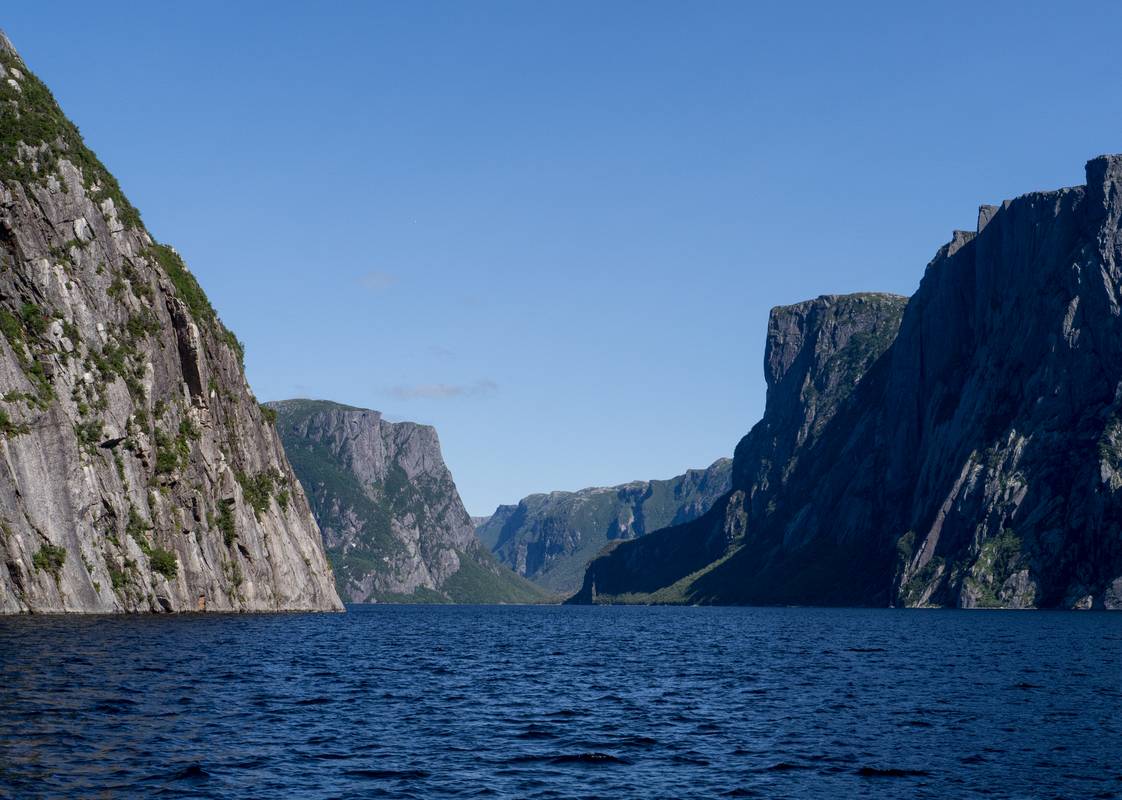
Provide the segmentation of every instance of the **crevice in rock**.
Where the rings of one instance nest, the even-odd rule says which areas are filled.
[[[189,390],[193,402],[200,406],[205,404],[202,372],[202,343],[197,329],[191,319],[187,309],[182,302],[169,296],[167,305],[175,330],[178,350],[183,378]]]

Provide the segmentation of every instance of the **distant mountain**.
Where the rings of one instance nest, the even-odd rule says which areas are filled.
[[[1088,162],[1086,186],[1030,194],[980,210],[976,232],[957,231],[929,264],[918,291],[909,300],[885,295],[830,297],[772,311],[766,355],[768,395],[764,417],[736,448],[731,492],[701,518],[618,546],[592,563],[574,602],[670,602],[1122,609],[1122,156],[1104,156]]]
[[[579,588],[587,563],[609,543],[634,539],[666,526],[694,519],[707,511],[714,501],[729,490],[733,460],[723,457],[706,469],[696,469],[667,480],[637,481],[619,486],[530,495],[515,505],[502,505],[476,529],[480,539],[507,566],[552,592],[570,594]]]
[[[266,404],[276,415],[276,424],[293,469],[305,489],[323,535],[340,594],[349,602],[448,602],[471,603],[529,602],[542,599],[545,593],[498,562],[480,543],[442,456],[436,432],[431,426],[385,421],[379,412],[315,400],[289,400]]]
[[[50,92],[0,34],[0,378],[0,612],[81,612],[342,610],[317,528],[275,432],[246,384],[241,343],[220,320],[199,283],[173,248],[155,241],[109,171],[87,147]],[[121,91],[107,84],[102,103],[116,103]]]

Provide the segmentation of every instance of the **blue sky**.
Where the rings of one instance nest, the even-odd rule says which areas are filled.
[[[1087,158],[1122,149],[1122,52],[1111,38],[1122,20],[1118,4],[1083,3],[1073,12],[1053,2],[902,4],[659,2],[196,2],[24,3],[5,8],[0,24],[118,178],[156,237],[180,249],[224,319],[246,343],[248,379],[261,400],[303,396],[332,399],[435,425],[466,505],[476,515],[529,493],[669,476],[728,454],[763,411],[762,353],[768,309],[821,294],[871,290],[912,293],[929,258],[955,227],[972,227],[977,205],[1029,191],[1081,183]]]

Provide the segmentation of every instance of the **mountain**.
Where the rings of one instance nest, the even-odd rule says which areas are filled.
[[[765,356],[765,376],[768,387],[764,417],[738,445],[734,454],[730,491],[712,505],[709,511],[694,521],[660,530],[633,542],[622,542],[590,564],[575,602],[730,602],[723,596],[699,597],[693,583],[749,544],[753,515],[766,518],[772,513],[792,474],[814,448],[819,437],[841,410],[863,401],[855,393],[862,379],[890,345],[896,335],[907,298],[883,294],[858,294],[846,296],[824,296],[802,303],[773,309],[769,318]]]
[[[473,525],[442,457],[437,432],[430,426],[384,420],[379,412],[316,400],[288,400],[266,404],[274,414],[286,452],[309,497],[334,568],[340,594],[351,602],[449,602],[470,603],[531,602],[543,599],[544,593],[500,564],[477,540]]]
[[[245,382],[240,342],[223,324],[176,250],[151,238],[138,213],[39,80],[0,33],[0,357],[0,612],[91,612],[219,610],[341,610],[315,521],[276,435]]]
[[[530,495],[515,505],[500,505],[493,515],[477,527],[479,537],[503,563],[551,592],[571,594],[579,588],[587,565],[607,544],[637,538],[657,529],[694,519],[703,513],[730,488],[732,460],[725,458],[717,461],[706,469],[695,469],[668,480],[637,481],[619,486]]]
[[[626,600],[725,603],[795,603],[977,607],[1122,608],[1122,156],[1103,156],[1086,164],[1087,185],[1026,195],[980,210],[976,232],[957,231],[929,264],[917,293],[907,302],[896,336],[878,336],[857,369],[850,370],[854,335],[869,340],[869,323],[853,319],[855,334],[825,363],[816,355],[824,338],[836,351],[839,329],[820,315],[773,311],[768,344],[769,389],[766,415],[736,449],[732,491],[705,518],[621,545],[590,566],[576,602]],[[841,396],[819,396],[838,368],[858,381]]]

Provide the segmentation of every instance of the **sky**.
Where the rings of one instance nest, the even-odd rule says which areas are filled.
[[[226,323],[246,343],[247,376],[259,400],[315,397],[380,410],[389,418],[433,424],[468,511],[482,516],[527,494],[672,476],[730,454],[764,409],[763,346],[769,308],[825,294],[864,291],[914,292],[929,259],[955,228],[973,229],[977,206],[1032,191],[1082,183],[1085,160],[1122,149],[1122,51],[1110,38],[1122,21],[1118,3],[987,3],[514,2],[98,2],[10,3],[0,24],[120,182],[154,236],[180,250]]]

